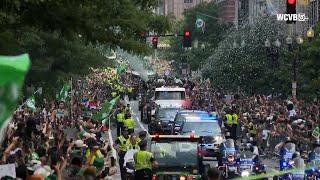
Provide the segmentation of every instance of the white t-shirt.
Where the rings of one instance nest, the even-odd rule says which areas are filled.
[[[293,109],[294,110],[290,110],[289,113],[289,118],[292,117],[296,116],[297,114],[295,110]]]
[[[262,138],[263,140],[267,140],[268,135],[270,132],[270,130],[265,129],[262,131],[262,135],[263,137]]]

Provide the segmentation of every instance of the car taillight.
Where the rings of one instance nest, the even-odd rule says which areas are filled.
[[[153,175],[152,178],[152,180],[157,180],[157,176],[155,175]]]
[[[195,177],[189,176],[188,175],[187,180],[191,180],[196,178]]]

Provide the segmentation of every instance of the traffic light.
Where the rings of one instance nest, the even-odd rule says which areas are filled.
[[[186,48],[193,46],[191,45],[192,41],[191,39],[191,35],[190,31],[185,31],[183,37],[183,47]]]
[[[296,14],[296,0],[287,0],[287,10],[286,14]],[[294,23],[296,22],[292,20],[288,20],[287,23],[290,24]]]
[[[154,49],[157,49],[158,41],[158,37],[154,36],[152,39],[152,42]]]

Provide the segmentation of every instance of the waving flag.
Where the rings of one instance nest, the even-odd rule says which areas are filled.
[[[35,98],[36,97],[32,96],[28,98],[26,102],[27,107],[29,108],[33,111],[37,110],[36,109],[35,102]]]
[[[123,65],[119,65],[121,66],[118,66],[117,70],[117,74],[119,74],[119,75],[125,72],[126,68],[127,67]]]
[[[62,88],[57,96],[57,100],[62,101],[66,101],[68,97],[68,94],[71,88],[72,87],[68,84],[65,84]]]
[[[20,95],[20,93],[24,80],[26,74],[30,66],[30,62],[28,54],[24,54],[19,56],[0,56],[0,127],[2,132],[5,124],[9,122],[9,118],[13,111],[15,110],[17,101]],[[0,134],[0,138],[3,136]]]
[[[107,101],[102,104],[102,108],[100,112],[99,112],[93,116],[93,119],[97,121],[102,121],[106,119],[109,115],[114,107],[118,102],[120,98],[120,96],[118,96],[116,97],[109,102]]]
[[[313,137],[318,138],[320,137],[320,128],[318,127],[317,127],[313,130],[312,135]]]

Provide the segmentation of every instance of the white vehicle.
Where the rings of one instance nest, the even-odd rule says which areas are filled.
[[[181,108],[186,97],[185,88],[177,87],[161,87],[155,89],[154,101],[156,104],[162,108],[169,108],[167,107],[176,108]]]

